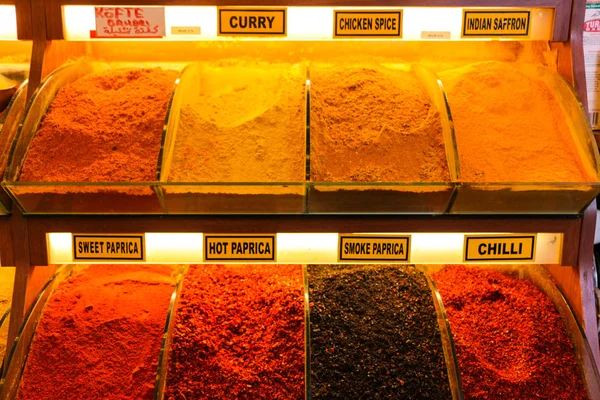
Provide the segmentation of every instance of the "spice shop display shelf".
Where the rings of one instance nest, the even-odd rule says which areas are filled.
[[[600,400],[600,378],[589,343],[569,304],[544,267],[540,265],[522,265],[502,264],[500,265],[487,265],[465,266],[468,268],[495,271],[511,277],[528,280],[551,300],[559,314],[572,343],[573,349],[579,365],[581,374],[585,384],[589,398],[593,400]],[[424,267],[430,277],[443,269],[445,265],[428,265]],[[544,335],[545,340],[552,340],[551,336]],[[442,305],[445,300],[441,295]],[[482,340],[488,340],[482,336]],[[551,374],[552,370],[546,372]]]
[[[164,209],[158,188],[158,172],[160,168],[158,156],[154,168],[156,181],[93,182],[93,177],[81,182],[73,181],[68,182],[24,181],[21,176],[34,141],[55,97],[61,88],[97,71],[103,72],[112,70],[106,64],[98,63],[83,59],[61,66],[48,76],[34,94],[29,104],[22,124],[15,138],[2,185],[25,214],[66,214],[70,213],[91,214],[118,213],[137,214],[163,213]],[[145,115],[148,111],[143,111],[141,116],[126,115],[118,117],[122,121],[134,119],[138,125],[147,119]],[[83,138],[82,146],[97,146],[95,139]],[[70,154],[74,152],[72,148],[63,147],[58,153]],[[165,131],[163,127],[162,132],[161,147],[164,141]],[[126,77],[119,84],[125,84],[130,78]],[[80,159],[75,153],[71,159]],[[128,163],[141,163],[142,159]],[[45,136],[51,136],[52,132],[46,132]],[[117,101],[119,95],[115,94],[115,100],[110,101]],[[134,157],[125,153],[123,157]],[[90,169],[89,165],[81,166]],[[89,114],[85,114],[85,118],[89,118]],[[91,100],[85,99],[86,104]],[[117,151],[116,145],[112,150]],[[96,110],[101,114],[103,110]],[[142,125],[139,129],[146,129]],[[99,136],[98,141],[103,141]],[[168,108],[166,114],[168,119]]]
[[[301,213],[305,211],[306,138],[306,72],[303,64],[273,64],[262,62],[223,61],[212,63],[193,63],[184,68],[171,106],[159,178],[167,212],[177,214],[234,213]]]
[[[13,96],[4,113],[0,118],[0,177],[4,176],[8,161],[10,150],[16,133],[26,108],[27,86],[27,79],[19,87]],[[10,199],[5,192],[0,192],[0,214],[7,213],[11,208],[11,203]]]
[[[582,105],[574,89],[558,74],[544,67],[523,65],[518,68],[524,74],[541,80],[547,84],[554,95],[566,119],[577,153],[574,157],[579,157],[586,175],[590,177],[590,181],[578,182],[477,182],[463,181],[458,185],[456,197],[450,209],[450,213],[461,214],[573,214],[581,212],[598,194],[600,190],[600,158],[590,126]],[[553,165],[552,168],[561,169],[562,165]],[[510,148],[505,150],[508,153],[518,149]],[[477,133],[485,136],[485,131]],[[449,104],[452,108],[452,97]],[[457,130],[457,136],[461,135]]]
[[[2,374],[0,380],[0,398],[7,400],[13,400],[17,397],[20,381],[26,364],[28,353],[36,331],[37,327],[46,305],[52,294],[59,284],[71,276],[73,269],[73,265],[66,265],[59,268],[46,284],[41,289],[33,303],[24,321],[12,346],[9,353],[6,354],[3,366]]]
[[[439,116],[445,152],[445,161],[449,174],[449,180],[444,182],[318,182],[313,179],[308,183],[308,201],[307,205],[309,213],[354,213],[439,214],[446,212],[453,197],[456,182],[460,180],[460,170],[453,127],[445,93],[435,73],[421,65],[414,64],[407,68],[410,74],[414,74],[425,90],[431,104],[436,110]],[[396,166],[384,166],[384,168],[402,168],[410,162],[411,154],[407,154],[407,159],[395,159]],[[314,119],[314,101],[310,99],[311,143],[315,140],[312,119]],[[358,152],[348,152],[347,157],[361,159],[360,151]],[[319,83],[311,81],[309,97]],[[311,163],[314,158],[314,144],[311,144]],[[419,153],[427,149],[418,149]],[[427,157],[435,157],[428,153]],[[363,121],[355,121],[359,124]],[[325,169],[322,173],[328,173]],[[320,156],[326,158],[325,154]]]

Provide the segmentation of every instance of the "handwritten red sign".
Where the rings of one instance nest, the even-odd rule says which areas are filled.
[[[90,31],[90,38],[161,38],[165,36],[165,14],[164,7],[95,7],[96,31]]]

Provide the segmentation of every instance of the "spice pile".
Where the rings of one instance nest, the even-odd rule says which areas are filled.
[[[166,399],[264,399],[283,400],[304,399],[304,302],[302,278],[302,268],[298,265],[238,265],[234,266],[216,265],[193,266],[186,275],[182,292],[178,305],[170,353],[167,381]]]
[[[384,399],[451,399],[451,395],[436,313],[431,292],[424,276],[413,267],[373,266],[316,265],[309,266],[311,395],[315,399]]]
[[[457,353],[465,399],[588,399],[571,342],[553,302],[529,281],[487,270],[462,266],[448,266],[433,276],[440,292],[449,318]]]
[[[71,182],[142,182],[155,180],[162,135],[168,104],[179,72],[156,68],[152,69],[120,69],[87,75],[61,88],[56,95],[33,140],[22,169],[20,181]]]
[[[453,118],[461,166],[461,176],[464,181],[479,182],[579,182],[594,181],[585,172],[578,154],[563,112],[550,87],[543,81],[529,76],[508,63],[492,61],[473,64],[439,74],[446,90]]]
[[[11,305],[13,290],[15,270],[15,267],[0,267],[0,320]],[[0,361],[6,352],[7,345],[9,321],[8,317],[0,327]]]
[[[217,66],[198,65],[199,88],[185,99],[181,110],[180,123],[175,140],[172,165],[168,180],[178,182],[299,182],[304,180],[306,144],[305,135],[305,70],[298,65],[258,64],[234,62],[221,64]]]
[[[423,86],[413,73],[396,71],[377,66],[367,67],[353,66],[325,67],[313,66],[311,70],[310,114],[311,142],[311,180],[315,181],[402,182],[446,182],[450,180],[441,125],[440,115],[431,102]]]
[[[95,265],[79,271],[59,286],[49,300],[36,332],[28,356],[17,399],[152,399],[154,390],[161,338],[165,325],[168,307],[174,287],[173,268],[159,265],[145,266],[133,265]]]

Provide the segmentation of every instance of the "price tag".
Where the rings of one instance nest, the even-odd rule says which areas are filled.
[[[165,14],[164,7],[95,7],[96,30],[90,32],[90,38],[161,38],[165,36]]]
[[[145,261],[146,257],[145,234],[72,234],[73,244],[73,261],[88,261],[101,262],[124,261]]]
[[[463,19],[461,37],[465,38],[516,37],[528,37],[530,33],[530,10],[509,10],[505,9],[499,10],[473,10],[465,9],[463,12]]]
[[[333,38],[395,38],[400,39],[402,36],[402,10],[334,10],[334,27]]]
[[[204,245],[203,258],[204,262],[246,261],[276,262],[276,234],[245,235],[231,234],[204,234]]]
[[[535,250],[537,234],[520,234],[518,235],[465,235],[463,259],[465,261],[535,261]]]
[[[228,7],[218,7],[218,36],[287,36],[287,8],[250,8]]]
[[[338,262],[347,261],[352,261],[375,262],[381,261],[390,262],[409,262],[410,256],[410,236],[374,235],[346,234],[339,234]]]

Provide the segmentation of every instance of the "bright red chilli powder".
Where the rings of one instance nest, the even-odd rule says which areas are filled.
[[[570,339],[553,302],[529,281],[487,270],[462,266],[448,266],[433,276],[444,302],[448,314],[456,348],[465,399],[530,399],[575,400],[588,398]]]
[[[92,399],[152,399],[154,390],[161,339],[166,320],[167,310],[174,287],[173,268],[165,266],[95,265],[76,273],[57,288],[48,303],[38,326],[27,360],[17,399],[39,400]]]
[[[185,277],[184,286],[178,305],[168,368],[166,399],[254,399],[287,400],[304,399],[304,304],[301,265],[237,265],[233,266],[217,265],[193,266]]]

